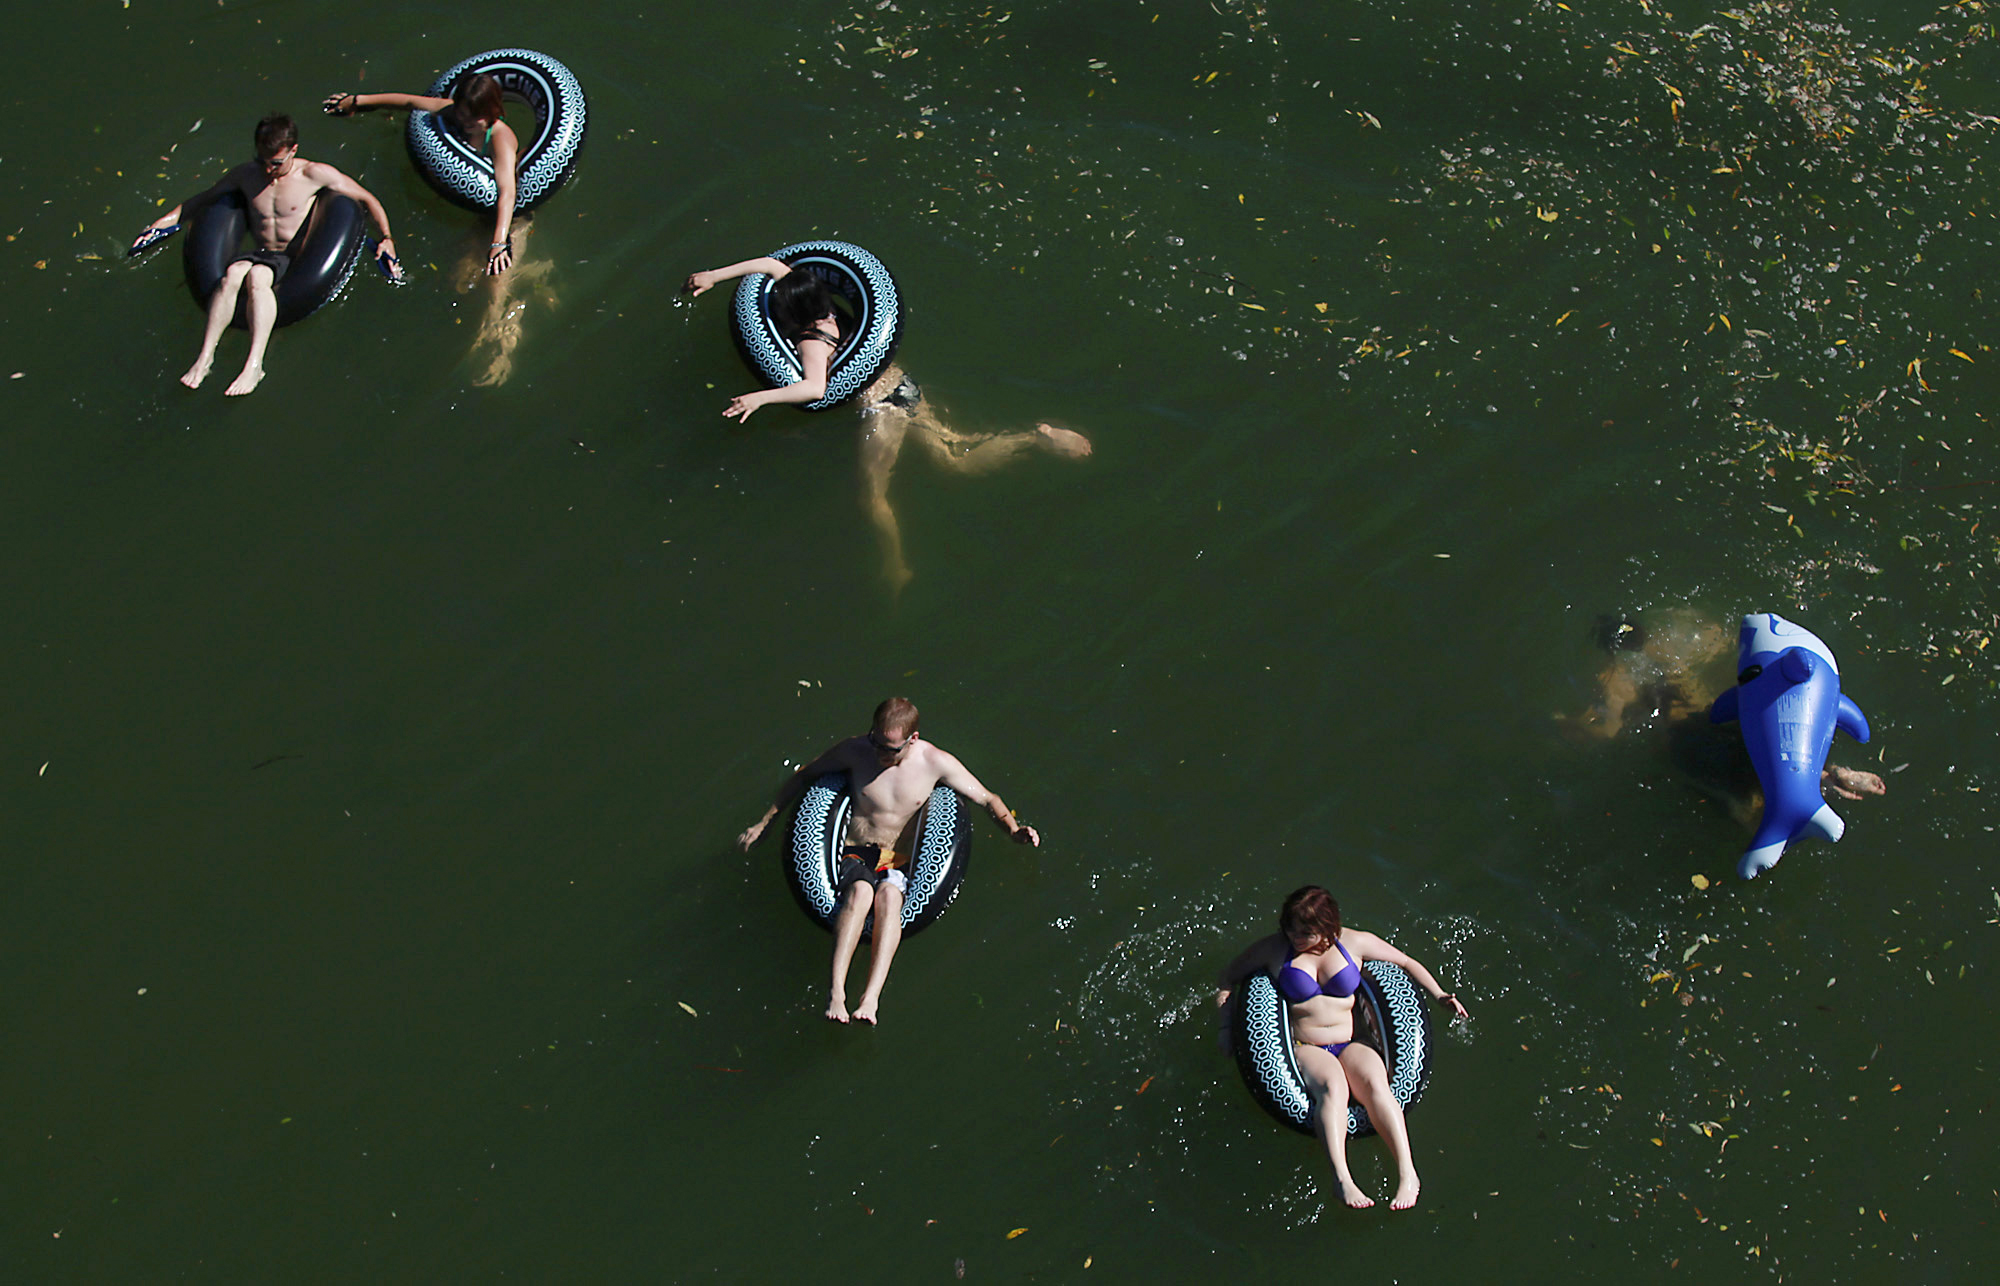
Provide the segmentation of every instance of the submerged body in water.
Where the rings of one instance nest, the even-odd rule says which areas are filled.
[[[1598,699],[1579,714],[1558,717],[1566,731],[1581,737],[1609,740],[1628,728],[1660,730],[1673,764],[1696,789],[1725,808],[1745,829],[1755,830],[1766,805],[1761,783],[1738,725],[1710,723],[1707,714],[1718,696],[1731,689],[1733,677],[1727,662],[1735,638],[1729,628],[1688,608],[1674,608],[1640,622],[1606,617],[1598,623],[1597,639],[1610,658],[1598,677]],[[1880,775],[1828,763],[1821,775],[1821,787],[1849,800],[1887,793]]]

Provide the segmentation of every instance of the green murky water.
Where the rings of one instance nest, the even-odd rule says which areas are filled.
[[[17,15],[13,137],[0,151],[6,712],[0,785],[10,871],[0,931],[8,1280],[847,1278],[1118,1280],[1282,1273],[1310,1261],[1361,1278],[1975,1280],[1996,1244],[1992,1112],[1994,573],[1994,42],[1980,4],[1452,3],[572,6],[508,25],[471,9],[133,1]],[[1324,1157],[1258,1113],[1214,1043],[1212,973],[1309,879],[1462,992],[1475,1019],[1442,1032],[1430,1096],[1410,1118],[1426,1189],[1414,1215],[1334,1210]],[[1726,621],[1781,610],[1828,640],[1877,737],[1836,757],[1885,774],[1888,797],[1841,806],[1851,829],[1747,886],[1729,874],[1745,833],[1677,774],[1656,719],[1580,743],[1550,718],[1595,700],[1597,616]],[[1032,854],[980,833],[959,905],[901,956],[877,1031],[820,1022],[826,940],[793,909],[771,851],[728,847],[783,775],[894,693],[1048,837]],[[683,275],[813,234],[859,240],[892,264],[911,303],[902,360],[962,428],[1007,431],[1046,417],[1089,433],[1097,453],[962,479],[912,454],[891,489],[916,579],[892,597],[858,496],[854,419],[765,410],[740,429],[718,414],[745,381],[717,297],[675,306]],[[128,264],[121,249],[154,212],[246,155],[254,118],[276,108],[388,204],[414,289],[359,278],[336,307],[278,336],[255,397],[178,387],[200,331],[172,248]],[[538,217],[532,255],[550,263],[506,384],[476,388],[479,301],[449,280],[486,234],[410,172],[396,121],[318,118],[330,89],[418,89],[443,65],[506,40],[556,53],[590,94],[592,135],[576,180]],[[1393,1176],[1373,1143],[1355,1167],[1379,1198]]]

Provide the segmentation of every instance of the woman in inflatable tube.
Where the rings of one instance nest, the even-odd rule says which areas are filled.
[[[1397,1163],[1399,1182],[1390,1206],[1400,1211],[1416,1205],[1420,1189],[1402,1106],[1393,1092],[1382,1056],[1355,1037],[1355,997],[1363,985],[1363,963],[1382,962],[1397,966],[1461,1019],[1468,1011],[1454,994],[1446,993],[1427,968],[1377,936],[1341,924],[1339,906],[1323,887],[1310,885],[1293,892],[1282,905],[1279,934],[1254,943],[1223,971],[1217,1006],[1224,1009],[1245,980],[1256,974],[1269,974],[1289,1007],[1295,1059],[1315,1103],[1320,1134],[1329,1154],[1345,1205],[1358,1210],[1375,1204],[1354,1182],[1346,1157],[1350,1095],[1366,1109],[1369,1120],[1388,1144]]]
[[[481,275],[492,278],[491,298],[472,351],[490,346],[494,354],[475,384],[496,385],[508,378],[526,304],[525,288],[547,275],[551,261],[528,262],[525,255],[532,230],[531,208],[569,177],[583,135],[581,94],[565,67],[531,51],[508,50],[476,56],[447,71],[430,94],[339,92],[323,101],[326,114],[343,117],[374,109],[410,111],[412,139],[434,133],[444,142],[423,150],[411,144],[421,172],[448,200],[493,213],[492,236],[482,256],[474,256],[457,275],[458,290],[468,291]],[[537,104],[538,139],[526,166],[550,170],[552,177],[538,177],[527,192],[522,181],[523,151],[519,137],[505,119],[505,92],[499,79],[481,67],[524,60],[558,87],[552,102]],[[559,110],[571,120],[538,119]],[[437,96],[448,84],[451,97]]]
[[[1043,422],[1028,431],[966,435],[946,426],[917,385],[892,358],[900,336],[900,303],[888,272],[871,254],[845,243],[824,241],[789,246],[774,254],[688,275],[682,290],[697,297],[722,282],[753,276],[769,282],[760,307],[770,326],[764,335],[747,336],[742,325],[743,300],[739,291],[738,342],[757,366],[786,369],[791,382],[733,397],[722,414],[744,422],[760,407],[777,404],[819,411],[853,396],[862,415],[861,460],[864,500],[883,546],[886,576],[897,591],[914,576],[904,559],[899,526],[886,492],[904,441],[913,439],[939,466],[964,474],[983,474],[1034,448],[1072,459],[1090,455],[1092,445],[1082,434]],[[888,296],[862,336],[838,308],[821,272],[794,269],[799,260],[830,261],[829,271],[841,271],[860,290],[877,288]],[[774,362],[758,362],[754,346],[765,342],[773,332],[786,347]]]

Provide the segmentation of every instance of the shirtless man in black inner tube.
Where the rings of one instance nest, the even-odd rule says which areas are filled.
[[[762,817],[739,836],[737,846],[746,851],[759,840],[774,817],[792,805],[815,779],[828,772],[847,772],[853,803],[835,886],[842,902],[835,925],[830,1001],[824,1016],[834,1022],[876,1022],[879,998],[902,935],[901,914],[910,856],[894,849],[904,830],[939,783],[951,787],[973,804],[985,807],[1016,843],[1039,846],[1038,831],[1017,821],[999,796],[982,785],[957,758],[919,737],[917,707],[897,696],[878,705],[869,733],[843,740],[794,772]],[[851,1014],[846,1004],[846,977],[870,911],[875,915],[873,954],[864,995]]]
[[[199,356],[180,381],[190,389],[198,389],[210,372],[220,338],[235,316],[239,296],[246,288],[250,349],[244,368],[224,392],[227,397],[251,393],[264,378],[263,357],[278,314],[275,287],[291,265],[287,251],[303,226],[314,200],[323,190],[351,197],[365,208],[382,235],[376,255],[388,265],[392,276],[401,276],[386,214],[378,200],[366,189],[331,165],[299,157],[297,127],[288,115],[272,115],[261,120],[255,130],[256,159],[233,168],[210,189],[176,206],[146,227],[132,245],[136,251],[180,223],[184,206],[234,190],[243,194],[256,250],[244,253],[231,262],[208,302],[207,324]]]

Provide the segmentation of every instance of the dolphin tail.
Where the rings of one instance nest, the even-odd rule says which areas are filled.
[[[1839,700],[1836,726],[1839,730],[1844,731],[1857,742],[1866,743],[1870,738],[1870,730],[1868,722],[1864,714],[1850,698],[1843,694]]]
[[[1790,836],[1784,832],[1782,822],[1775,822],[1767,816],[1753,840],[1752,846],[1739,858],[1738,873],[1741,878],[1748,880],[1777,865],[1790,841],[1797,838],[1821,838],[1831,842],[1838,841],[1844,833],[1845,822],[1830,805],[1823,805]]]
[[[1709,713],[1709,721],[1715,725],[1734,721],[1738,718],[1739,706],[1738,688],[1731,687],[1719,695],[1714,702]]]
[[[1776,865],[1782,857],[1785,846],[1783,839],[1773,843],[1753,847],[1745,852],[1740,859],[1737,870],[1740,878],[1749,880]]]

